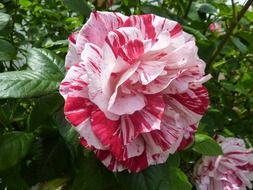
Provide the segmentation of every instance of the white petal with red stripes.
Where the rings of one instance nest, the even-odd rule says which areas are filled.
[[[222,149],[224,154],[219,156],[203,156],[195,168],[195,176],[197,188],[201,190],[244,190],[253,188],[251,181],[253,180],[253,148],[247,148],[243,140],[238,138],[218,136],[217,135],[216,140],[220,145]]]
[[[93,12],[87,22],[80,31],[73,34],[69,37],[69,49],[66,59],[66,76],[60,87],[60,92],[65,100],[64,110],[66,118],[78,132],[83,146],[93,151],[105,166],[112,171],[121,171],[127,169],[134,172],[140,171],[151,165],[162,163],[166,161],[169,155],[180,149],[184,149],[192,142],[198,123],[208,106],[208,92],[201,84],[209,79],[204,73],[205,64],[198,56],[194,38],[189,34],[185,33],[177,22],[151,14],[143,15],[135,15],[128,17],[119,13],[105,12]]]

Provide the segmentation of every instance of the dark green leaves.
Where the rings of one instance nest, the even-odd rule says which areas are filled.
[[[52,53],[47,50],[37,49],[32,49],[28,56],[28,65],[32,70],[19,71],[7,72],[0,74],[0,98],[21,98],[30,97],[48,94],[49,93],[56,92],[59,86],[59,83],[62,79],[64,75],[64,63],[59,57]]]
[[[85,15],[83,16],[88,17],[91,11],[91,9],[87,2],[84,0],[64,0],[64,2],[71,10],[76,12],[81,15]]]
[[[183,26],[184,30],[194,35],[198,41],[207,41],[208,39],[204,36],[206,35],[204,35],[200,32],[197,30],[195,30],[195,29],[188,26]]]
[[[117,176],[119,180],[123,186],[126,190],[137,190],[135,189],[144,190],[191,190],[192,186],[187,177],[181,169],[177,167],[178,161],[178,157],[173,155],[170,155],[174,158],[168,160],[166,164],[162,164],[154,166],[152,166],[139,173],[134,173],[130,174],[126,172],[119,173]]]
[[[64,74],[64,60],[48,50],[44,49],[40,49],[34,48],[29,52],[28,57],[28,64],[31,69],[35,71],[42,71],[48,73],[57,75],[60,78],[62,78]]]
[[[37,96],[50,93],[55,92],[59,86],[59,82],[60,80],[53,75],[49,75],[41,72],[32,71],[28,70],[30,71],[17,71],[1,73],[0,76],[0,97],[3,98],[23,98]]]
[[[216,13],[216,8],[210,4],[205,3],[201,5],[198,10],[198,14],[200,18],[201,19],[205,20],[205,19],[210,17],[208,16],[207,18],[207,15],[211,15],[215,13]]]
[[[8,23],[10,19],[10,15],[9,15],[5,13],[0,12],[0,29],[1,31],[4,27],[5,29],[5,27]]]
[[[120,189],[112,172],[108,171],[94,156],[95,155],[91,155],[85,159],[82,154],[81,160],[78,166],[78,167],[72,186],[70,190],[104,190],[116,190]]]
[[[152,13],[160,16],[167,17],[168,17],[168,11],[166,9],[162,9],[156,6],[152,5],[144,4],[145,5],[141,5],[140,8],[140,9],[143,13],[148,14]]]
[[[212,5],[210,4],[205,3],[200,6],[198,11],[202,13],[211,14],[213,14],[217,12],[216,8]]]
[[[43,124],[48,121],[52,114],[62,107],[64,102],[62,97],[57,93],[53,94],[50,94],[39,98],[35,101],[35,105],[32,110],[29,116],[28,121],[28,126],[29,130],[32,130]]]
[[[185,173],[179,168],[173,167],[169,167],[169,171],[168,172],[169,178],[168,178],[170,183],[169,184],[169,188],[166,189],[173,190],[191,190],[192,188],[192,186],[190,182],[189,182],[187,177]]]
[[[43,183],[39,183],[35,185],[33,189],[40,190],[62,190],[65,185],[66,187],[66,184],[68,180],[67,178],[57,178]]]
[[[167,173],[165,165],[159,165],[155,166],[152,166],[141,172],[137,173],[133,173],[129,174],[128,172],[124,172],[120,173],[117,175],[120,182],[123,186],[125,190],[138,190],[136,189],[143,190],[158,190],[167,189],[169,190],[168,182]],[[167,188],[163,188],[165,183]]]
[[[91,9],[105,11],[117,11],[125,15],[153,13],[178,22],[182,25],[185,32],[194,35],[198,49],[198,55],[205,61],[210,60],[217,48],[222,43],[230,25],[236,21],[242,6],[236,3],[232,6],[223,2],[227,0],[190,1],[184,0],[177,1],[167,0],[160,2],[154,0],[146,1],[115,0],[110,8],[108,3],[103,0],[46,0],[42,1],[22,0],[0,0],[0,144],[0,189],[16,190],[37,189],[102,190],[184,190],[197,189],[190,183],[194,181],[192,169],[202,155],[219,156],[222,152],[221,148],[211,137],[215,135],[236,136],[243,138],[248,145],[253,144],[253,122],[252,118],[253,104],[253,55],[252,10],[248,10],[234,29],[213,64],[207,67],[207,74],[211,74],[213,78],[204,84],[208,89],[210,102],[209,107],[199,125],[195,143],[189,148],[170,155],[166,163],[149,167],[140,173],[131,173],[127,171],[116,173],[110,172],[92,153],[81,146],[78,132],[65,119],[63,108],[64,101],[58,91],[59,85],[64,76],[64,57],[68,51],[67,42],[68,35],[75,31],[79,31],[89,16]],[[214,32],[210,28],[211,23],[220,27]],[[29,47],[43,47],[48,49],[35,49]],[[181,38],[172,38],[176,40]]]
[[[246,46],[241,42],[239,38],[235,37],[231,37],[231,40],[232,42],[235,46],[236,47],[238,48],[240,52],[244,54],[245,53],[248,51],[247,46]]]
[[[8,61],[14,59],[16,55],[16,50],[14,46],[12,44],[5,40],[0,39],[0,61]]]
[[[13,166],[19,162],[27,153],[28,152],[31,145],[33,139],[33,135],[29,133],[23,132],[13,132],[0,136],[0,170],[4,170],[9,168]]]
[[[201,154],[206,155],[215,156],[223,154],[222,150],[218,143],[215,140],[208,136],[203,134],[196,134],[195,137],[195,143],[193,147],[193,150]]]

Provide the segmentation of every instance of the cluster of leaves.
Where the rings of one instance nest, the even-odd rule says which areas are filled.
[[[4,0],[0,4],[0,189],[16,190],[29,189],[38,190],[55,189],[86,190],[90,189],[99,190],[116,189],[139,190],[187,190],[194,189],[193,168],[197,160],[203,155],[217,155],[222,154],[220,147],[211,137],[216,133],[222,134],[226,136],[235,136],[245,139],[249,146],[253,144],[253,90],[252,86],[253,80],[253,35],[252,31],[253,11],[248,11],[241,19],[214,61],[210,61],[215,51],[230,29],[231,23],[238,21],[237,16],[242,7],[232,1],[232,5],[226,5],[223,1],[193,0],[133,1],[127,0],[117,1],[111,6],[104,1],[95,1],[91,2],[79,0]],[[83,25],[92,9],[119,11],[127,15],[136,14],[153,13],[177,21],[183,25],[185,31],[191,33],[196,37],[199,50],[200,57],[208,63],[207,70],[214,78],[207,83],[210,97],[210,107],[203,119],[201,120],[194,144],[186,150],[171,156],[165,164],[150,167],[141,173],[131,174],[124,172],[114,174],[108,171],[95,157],[92,153],[82,148],[79,143],[77,134],[66,121],[63,114],[63,100],[58,92],[59,82],[64,78],[64,56],[67,50],[67,38],[70,33],[77,30]],[[223,29],[213,33],[209,29],[209,24],[219,22]]]

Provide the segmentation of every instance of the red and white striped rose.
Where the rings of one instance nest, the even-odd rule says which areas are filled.
[[[248,186],[248,188],[252,189],[252,185],[250,181],[253,180],[253,148],[247,149],[243,140],[236,138],[225,138],[221,136],[217,136],[217,142],[221,145],[224,155],[218,156],[217,157],[213,156],[206,156],[202,157],[201,161],[196,167],[196,180],[197,186],[199,190],[246,190]]]
[[[60,91],[65,99],[64,113],[67,119],[80,134],[82,144],[93,151],[102,162],[112,171],[120,171],[126,169],[137,172],[151,165],[165,162],[169,155],[173,153],[178,149],[183,149],[191,143],[198,124],[208,105],[208,92],[201,84],[209,78],[204,76],[205,63],[197,56],[197,49],[193,36],[185,33],[177,22],[151,14],[127,17],[119,13],[103,12],[93,12],[87,22],[79,32],[72,34],[69,38],[70,43],[66,61],[67,74],[60,87]]]

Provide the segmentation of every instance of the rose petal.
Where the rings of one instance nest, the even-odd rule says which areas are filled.
[[[89,86],[88,84],[89,92],[89,96],[90,100],[94,103],[105,113],[107,117],[111,119],[116,120],[118,119],[118,116],[112,113],[107,110],[109,99],[112,93],[112,91],[109,84],[108,85],[109,81],[110,70],[105,70],[103,65],[104,63],[102,58],[103,54],[102,50],[97,46],[93,44],[87,43],[86,43],[84,51],[82,52],[82,56],[83,64],[85,64],[87,69],[87,73],[89,80]]]
[[[59,91],[64,98],[65,99],[67,99],[67,96],[78,96],[86,98],[88,98],[88,93],[87,89],[88,81],[86,73],[86,69],[82,67],[78,64],[72,66],[68,72],[64,79],[61,83]]]
[[[109,170],[114,171],[121,171],[127,168],[129,170],[134,172],[138,172],[144,169],[148,166],[147,156],[146,155],[144,151],[140,156],[133,157],[128,159],[124,161],[118,161],[113,158],[109,151],[95,151],[95,152],[97,156]]]
[[[143,91],[143,93],[148,94],[152,94],[159,93],[166,89],[175,78],[177,78],[177,75],[176,74],[172,75],[168,75],[167,72],[165,75],[161,75],[156,78],[149,83],[147,84],[149,85],[144,86]]]
[[[86,23],[82,28],[80,31],[76,41],[76,49],[78,54],[80,55],[86,43],[90,42],[102,48],[102,47],[105,42],[105,38],[108,33],[109,32],[122,26],[127,17],[119,13],[106,12],[102,12],[96,11],[91,13],[90,17]]]
[[[241,164],[252,165],[253,163],[252,158],[253,154],[252,149],[246,149],[245,145],[242,139],[232,138],[225,138],[221,136],[217,136],[216,140],[221,146],[223,150],[227,149],[225,154],[220,156],[216,157],[203,156],[202,161],[196,167],[196,174],[197,186],[208,190],[211,189],[222,189],[237,190],[241,189],[252,188],[251,182],[253,174],[253,170],[249,169],[252,167],[248,167],[242,168],[240,166]],[[238,151],[238,156],[234,157],[237,153]]]
[[[89,118],[94,105],[86,98],[80,97],[74,97],[68,96],[65,103],[64,107],[64,111],[66,118],[72,125],[77,126]]]
[[[139,93],[134,93],[130,94],[126,94],[118,95],[115,100],[112,106],[109,108],[110,112],[117,114],[117,115],[132,114],[136,111],[142,110],[144,106],[145,108],[146,103],[145,102],[145,96]]]
[[[132,65],[127,71],[122,74],[118,82],[117,83],[113,94],[112,94],[108,103],[108,106],[107,111],[108,109],[111,113],[118,114],[118,110],[115,108],[118,108],[117,104],[115,104],[115,103],[118,97],[119,98],[121,97],[118,95],[120,88],[121,85],[128,80],[128,79],[136,70],[138,68],[139,62],[135,63],[137,64]],[[144,100],[143,100],[138,103],[140,105],[137,107],[133,107],[131,103],[129,108],[129,105],[127,104],[125,104],[124,107],[120,108],[124,111],[120,114],[123,114],[124,112],[131,113],[132,113],[137,110],[143,107],[146,104],[142,104],[144,103]],[[129,94],[128,98],[131,98],[131,96],[135,96],[135,94]],[[143,96],[139,96],[138,99],[144,99],[144,97]],[[133,98],[131,99],[135,101],[135,99]],[[135,110],[130,110],[133,108]]]
[[[81,140],[82,142],[85,138],[86,145],[84,146],[87,148],[92,146],[94,150],[95,149],[106,149],[106,148],[95,135],[92,129],[91,125],[90,118],[87,118],[87,119],[74,128],[80,135],[82,139]]]
[[[175,109],[180,113],[184,115],[184,116],[188,121],[189,125],[196,124],[200,119],[204,113],[208,106],[208,101],[209,101],[208,97],[208,93],[205,87],[201,87],[193,88],[189,88],[186,92],[179,94],[175,94],[165,95],[165,99],[168,104]]]
[[[122,57],[122,59],[132,65],[133,64],[139,59],[144,52],[144,46],[143,42],[137,39],[135,40],[131,40],[120,48],[119,48],[118,52],[118,56]]]
[[[179,94],[175,95],[176,94],[171,94],[170,97],[171,97],[181,104],[181,105],[185,107],[180,109],[184,110],[189,110],[199,115],[203,115],[205,111],[207,108],[209,99],[208,98],[208,93],[205,87],[201,87],[194,89],[190,89],[184,93]]]
[[[139,30],[133,27],[123,27],[125,28],[120,28],[109,32],[106,37],[105,40],[106,44],[111,48],[114,54],[115,58],[117,58],[119,49],[124,45],[125,45],[130,41],[139,40],[141,41],[145,39],[142,36],[142,35]]]
[[[150,83],[150,82],[154,80],[163,72],[165,65],[165,63],[164,62],[154,61],[144,61],[146,62],[141,62],[141,63],[137,71],[137,72],[139,75],[140,80],[141,84],[146,85]]]
[[[69,50],[66,56],[65,63],[65,67],[67,71],[71,66],[72,66],[78,63],[79,61],[80,63],[80,58],[77,53],[76,49],[75,45],[76,47],[76,41],[78,34],[78,32],[74,32],[76,33],[72,33],[69,37],[68,39],[69,41]]]
[[[92,129],[94,133],[104,146],[108,148],[113,155],[117,160],[123,160],[127,158],[127,153],[126,148],[123,144],[122,138],[121,135],[121,131],[119,127],[120,123],[119,121],[115,121],[107,119],[105,115],[101,110],[97,109],[98,110],[94,110],[91,114],[91,123]]]
[[[140,111],[138,111],[129,116],[130,119],[134,126],[136,131],[137,131],[136,134],[145,133],[155,130],[160,130],[160,125],[162,116],[164,112],[164,109],[165,105],[163,100],[163,96],[160,94],[156,94],[158,95],[152,95],[146,96],[147,100],[147,105]]]
[[[93,12],[81,31],[69,37],[70,43],[69,51],[66,57],[66,66],[68,71],[65,80],[61,83],[60,92],[66,100],[65,107],[65,113],[66,117],[79,133],[82,145],[93,151],[109,170],[116,171],[121,171],[125,169],[136,172],[143,170],[149,165],[164,163],[170,154],[192,142],[197,125],[207,107],[208,99],[208,94],[202,83],[209,79],[207,76],[203,78],[205,65],[198,57],[194,37],[182,31],[182,27],[176,22],[151,14],[126,17],[119,13],[99,12]],[[243,167],[249,164],[244,160],[236,161],[237,156],[231,155],[231,160]],[[247,182],[242,174],[240,180]],[[230,178],[224,178],[224,183]]]

